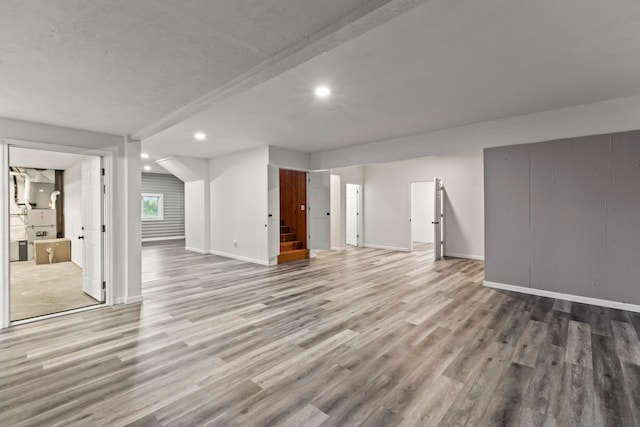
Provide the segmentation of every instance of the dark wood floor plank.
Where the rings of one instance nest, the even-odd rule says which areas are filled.
[[[0,426],[62,425],[175,426],[340,425],[386,426],[581,425],[634,425],[640,419],[640,314],[483,288],[483,262],[449,258],[434,263],[430,246],[419,244],[413,253],[364,248],[319,252],[317,258],[271,267],[183,251],[184,241],[143,246],[143,303],[97,309],[0,330]]]
[[[633,425],[634,422],[628,398],[625,392],[625,380],[621,364],[616,352],[616,345],[612,338],[594,334],[592,339],[593,357],[593,374],[595,405],[595,419],[599,426],[620,426]]]
[[[492,401],[487,410],[481,425],[513,426],[522,424],[521,417],[522,417],[521,410],[524,406],[524,399],[528,386],[533,374],[533,368],[515,363],[511,363],[500,379],[495,390]]]
[[[591,328],[589,323],[570,320],[569,322],[567,334],[567,346],[565,356],[565,361],[571,363],[584,366],[591,369],[592,365]]]
[[[625,380],[625,387],[628,400],[636,425],[640,427],[640,365],[624,363],[622,364]]]

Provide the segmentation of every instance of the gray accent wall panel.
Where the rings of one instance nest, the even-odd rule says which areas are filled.
[[[626,132],[507,147],[485,149],[485,257],[487,281],[613,301],[640,304],[640,226],[640,132]],[[528,210],[528,217],[522,211],[524,205]],[[508,186],[504,180],[514,181]]]
[[[604,287],[604,270],[598,267],[604,258],[604,232],[606,216],[606,193],[608,185],[608,170],[609,136],[600,136],[543,143],[530,147],[531,159],[531,179],[530,183],[531,205],[531,287],[563,293],[579,294],[586,286],[594,297],[603,298],[595,295]]]
[[[163,194],[163,221],[142,221],[142,240],[157,239],[185,236],[184,195],[184,183],[173,175],[165,174],[159,174],[143,173],[142,178],[141,187],[142,193],[156,193]]]
[[[519,146],[501,147],[501,148],[484,157],[485,182],[485,253],[499,254],[499,256],[485,257],[485,275],[495,282],[512,284],[518,286],[529,286],[529,151]],[[508,199],[511,203],[502,203]],[[509,247],[508,251],[500,250]]]
[[[640,303],[640,132],[626,132],[612,135],[611,162],[611,183],[608,194],[608,212],[606,226],[606,245],[607,255],[606,272],[608,280],[606,290],[611,299],[627,302]]]

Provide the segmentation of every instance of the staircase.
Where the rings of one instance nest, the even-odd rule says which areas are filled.
[[[290,226],[286,225],[285,226],[281,220],[280,233],[280,254],[278,257],[278,264],[296,260],[305,259],[309,257],[309,253],[308,249],[304,249],[304,242],[300,240],[297,240],[297,234],[291,231]]]

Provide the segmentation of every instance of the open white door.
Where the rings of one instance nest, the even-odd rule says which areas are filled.
[[[360,185],[354,184],[346,184],[346,244],[356,246],[358,246],[359,234],[358,226],[359,212],[359,199]]]
[[[268,255],[270,259],[277,257],[280,253],[280,201],[279,178],[279,167],[269,164],[268,167],[268,232],[269,248]]]
[[[104,302],[105,298],[102,285],[102,206],[101,157],[92,157],[82,162],[82,187],[83,223],[81,239],[83,239],[82,249],[83,253],[83,291],[99,302]]]
[[[444,219],[443,212],[443,195],[442,180],[438,178],[434,178],[434,214],[432,223],[434,228],[434,260],[440,260],[443,256],[443,239],[444,241],[443,224]]]
[[[309,236],[308,249],[331,249],[330,198],[330,171],[318,171],[316,172],[309,172],[308,201]]]

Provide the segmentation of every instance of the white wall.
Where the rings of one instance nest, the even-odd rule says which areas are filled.
[[[411,244],[410,203],[411,181],[426,181],[438,177],[444,179],[445,189],[445,251],[447,255],[482,259],[484,255],[483,176],[483,165],[482,152],[476,151],[453,156],[426,158],[368,166],[364,167],[364,234],[365,246],[403,250],[410,250]]]
[[[486,148],[552,140],[556,139],[600,134],[640,129],[640,95],[507,118],[392,139],[379,141],[315,153],[311,154],[311,164],[313,169],[323,169],[406,160],[428,156],[441,156]]]
[[[434,227],[432,223],[434,215],[434,186],[433,182],[413,182],[411,185],[411,214],[412,242],[434,243]]]
[[[339,248],[346,248],[346,184],[358,184],[361,186],[360,203],[360,213],[358,229],[360,230],[360,234],[359,245],[362,246],[364,229],[364,198],[366,197],[364,187],[363,167],[359,166],[331,169],[331,174],[335,175],[340,177],[340,209],[339,234],[335,246]],[[335,245],[332,238],[332,246]]]
[[[186,250],[194,251],[200,253],[209,253],[209,247],[206,238],[205,228],[206,218],[206,200],[203,195],[207,192],[207,182],[201,180],[199,181],[187,182],[184,184],[185,196],[185,238]]]
[[[310,170],[310,154],[274,146],[268,146],[269,154],[269,163],[284,168],[289,169],[306,171]]]
[[[210,169],[211,253],[268,265],[268,204],[267,197],[268,193],[267,170],[269,159],[269,147],[261,147],[248,150],[212,158],[209,163]]]
[[[174,155],[156,162],[185,183],[184,189],[185,249],[200,253],[210,253],[210,235],[211,231],[209,175],[210,162],[205,159]]]
[[[341,214],[342,210],[341,197],[341,178],[337,175],[331,174],[330,202],[331,224],[331,249],[343,249],[345,248],[341,240]]]
[[[77,238],[82,234],[81,228],[83,223],[82,216],[83,212],[82,197],[82,171],[81,167],[82,161],[75,163],[75,164],[64,171],[64,217],[65,237],[71,241],[71,261],[81,268],[83,267],[82,252],[82,241]]]

